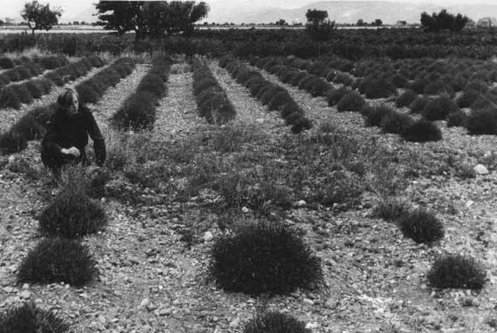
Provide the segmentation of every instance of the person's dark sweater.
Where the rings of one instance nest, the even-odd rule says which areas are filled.
[[[88,136],[90,136],[94,143],[94,148],[97,165],[102,166],[106,156],[105,143],[104,139],[92,114],[86,107],[80,107],[78,114],[69,116],[63,109],[57,109],[48,126],[47,131],[42,141],[42,160],[45,165],[52,169],[58,169],[64,164],[73,161],[87,163],[85,148],[88,143]],[[76,158],[71,155],[63,154],[60,149],[74,147],[80,151],[80,157]]]

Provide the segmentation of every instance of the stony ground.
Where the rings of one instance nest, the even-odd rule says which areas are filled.
[[[434,209],[445,225],[447,235],[440,244],[430,247],[405,239],[395,225],[371,217],[371,205],[343,213],[322,209],[295,208],[288,213],[287,222],[303,230],[305,239],[322,260],[327,288],[317,291],[298,291],[289,296],[257,299],[241,294],[227,293],[219,289],[207,278],[206,265],[213,239],[222,232],[211,222],[214,218],[194,202],[173,202],[166,198],[155,202],[152,214],[115,200],[101,199],[109,218],[109,225],[105,231],[84,240],[91,248],[100,270],[99,280],[87,287],[76,289],[63,284],[17,286],[14,280],[18,264],[39,239],[36,216],[51,199],[55,189],[46,171],[40,166],[39,143],[33,142],[23,153],[1,158],[0,181],[0,310],[29,299],[44,308],[53,310],[72,323],[75,332],[242,332],[244,325],[261,307],[287,312],[306,322],[314,332],[495,332],[497,325],[495,306],[497,299],[497,234],[496,225],[497,211],[495,161],[497,138],[492,136],[470,137],[460,129],[447,129],[442,122],[444,140],[438,143],[407,144],[394,135],[385,135],[375,128],[365,128],[359,114],[339,113],[322,99],[281,83],[273,75],[262,73],[270,80],[284,86],[319,128],[319,124],[331,122],[361,140],[371,140],[389,149],[422,153],[436,162],[452,153],[471,167],[484,163],[491,172],[472,178],[455,177],[436,170],[411,182],[401,197],[408,202]],[[156,125],[152,134],[155,141],[175,143],[195,133],[218,130],[197,116],[192,90],[192,75],[188,65],[181,63],[172,67],[166,98],[160,101]],[[467,253],[480,260],[487,270],[488,283],[480,293],[455,290],[441,291],[431,290],[426,284],[425,275],[434,259],[442,253]],[[270,113],[213,61],[209,66],[237,110],[236,123],[256,127],[268,135],[268,145],[275,144],[290,131],[276,113]],[[99,104],[90,107],[109,139],[113,135],[107,121],[150,68],[140,64],[133,73],[107,92]],[[206,225],[202,237],[190,247],[186,246],[179,231],[188,222]]]

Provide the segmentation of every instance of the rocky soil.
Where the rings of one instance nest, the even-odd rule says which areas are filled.
[[[206,274],[212,242],[223,233],[214,222],[216,218],[196,201],[178,202],[165,197],[149,205],[131,205],[109,198],[101,199],[110,222],[105,231],[85,239],[98,263],[99,280],[79,290],[63,284],[39,285],[16,285],[15,276],[18,265],[39,239],[36,217],[52,198],[56,188],[39,159],[39,143],[31,142],[27,150],[0,160],[0,311],[29,299],[43,308],[52,310],[72,324],[74,332],[242,332],[244,324],[260,309],[270,309],[289,313],[303,321],[315,332],[495,332],[497,325],[495,305],[497,301],[497,211],[496,136],[471,137],[461,129],[448,129],[442,124],[444,139],[439,143],[416,144],[403,142],[398,136],[382,134],[377,128],[365,128],[359,114],[339,113],[322,99],[281,83],[273,75],[262,73],[270,80],[284,86],[307,113],[315,125],[309,136],[322,124],[330,122],[359,140],[370,141],[402,154],[411,153],[426,164],[427,172],[412,180],[400,198],[412,204],[433,209],[445,225],[446,235],[442,242],[430,247],[405,239],[395,225],[370,216],[373,207],[378,198],[369,194],[369,202],[353,210],[338,212],[329,209],[296,207],[288,212],[286,222],[302,230],[306,241],[322,260],[326,287],[316,291],[298,291],[290,295],[270,298],[255,298],[218,289]],[[154,141],[173,144],[200,132],[218,131],[217,127],[197,116],[192,90],[192,75],[187,64],[173,65],[168,85],[168,94],[159,104],[156,125],[152,134]],[[480,293],[458,290],[433,290],[427,286],[426,274],[435,258],[444,253],[469,254],[482,262],[487,272],[488,283]],[[209,66],[237,110],[236,124],[256,127],[269,136],[266,145],[278,145],[289,131],[277,114],[271,113],[213,61]],[[91,107],[102,129],[111,137],[108,119],[139,83],[150,66],[140,64],[132,74],[107,91],[101,102]],[[449,157],[471,169],[479,163],[486,167],[474,178],[460,177],[444,168]],[[189,246],[184,243],[181,231],[187,223],[202,226],[198,239]]]

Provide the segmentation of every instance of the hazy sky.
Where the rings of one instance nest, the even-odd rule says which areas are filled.
[[[324,1],[322,0],[205,0],[210,6],[212,11],[220,12],[223,8],[232,7],[239,7],[241,11],[244,9],[257,8],[261,6],[269,6],[288,8],[297,8],[313,2]],[[48,3],[54,7],[59,7],[63,9],[62,21],[78,16],[81,12],[86,11],[91,8],[93,3],[99,0],[38,0],[42,3]],[[23,5],[28,0],[0,0],[0,18],[9,17],[18,18]],[[396,2],[427,3],[437,5],[448,5],[462,3],[468,4],[472,2],[479,3],[495,4],[497,0],[408,0],[386,0]],[[376,0],[359,0],[362,1],[378,1]],[[356,1],[354,0],[339,0],[342,1]]]

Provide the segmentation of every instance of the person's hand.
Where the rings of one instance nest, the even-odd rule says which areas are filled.
[[[62,153],[72,155],[77,158],[78,157],[80,156],[80,151],[76,147],[72,147],[67,149],[65,148],[61,149],[61,151]]]

